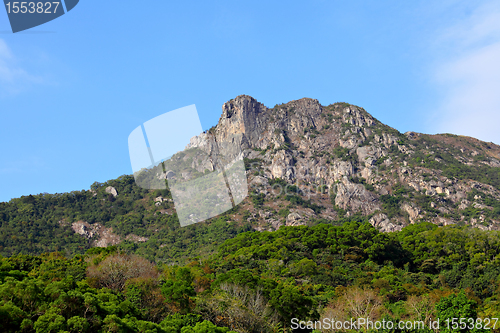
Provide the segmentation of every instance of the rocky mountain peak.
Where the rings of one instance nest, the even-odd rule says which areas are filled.
[[[297,216],[310,217],[332,219],[359,214],[370,217],[370,221],[385,231],[400,230],[405,224],[427,221],[439,224],[472,224],[482,228],[495,228],[500,219],[500,214],[492,203],[500,198],[500,164],[498,157],[500,147],[471,138],[449,135],[429,135],[412,132],[402,133],[380,122],[362,108],[348,103],[336,103],[326,106],[321,105],[317,99],[303,98],[269,108],[250,96],[242,95],[224,103],[219,123],[210,130],[208,135],[194,139],[200,146],[211,137],[218,142],[230,141],[241,146],[245,158],[251,162],[248,173],[255,195],[261,195],[270,202],[266,209],[278,211],[281,204],[294,210],[294,225],[301,221]],[[286,203],[283,194],[273,194],[271,186],[277,182],[294,186],[299,192],[294,194],[307,199],[311,205],[321,207],[312,211],[303,205]],[[264,217],[260,228],[274,229],[282,223],[274,214],[256,214]],[[468,199],[471,194],[479,191],[492,200],[488,206],[484,200],[476,199],[475,203]],[[476,209],[472,218],[468,211],[472,208]]]

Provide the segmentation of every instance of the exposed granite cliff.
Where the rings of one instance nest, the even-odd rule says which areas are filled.
[[[224,104],[218,124],[209,131],[191,140],[191,147],[209,146],[215,142],[231,142],[242,148],[247,163],[249,180],[254,194],[264,194],[264,207],[254,207],[248,199],[243,207],[250,212],[258,230],[275,229],[282,225],[295,225],[308,223],[311,219],[337,219],[341,215],[360,214],[371,217],[370,222],[384,231],[400,230],[405,224],[428,221],[438,224],[465,223],[488,229],[496,228],[499,221],[493,210],[484,200],[498,200],[500,196],[498,183],[500,147],[471,138],[449,135],[428,135],[411,132],[403,134],[381,123],[362,108],[345,103],[323,106],[315,99],[305,98],[268,108],[250,96],[242,95]],[[287,202],[284,184],[296,185],[295,194],[319,208],[312,210],[305,205]],[[484,177],[469,177],[466,171],[475,166],[498,177],[489,181]],[[285,217],[277,216],[277,211],[287,207],[296,211]],[[457,170],[455,178],[453,172],[454,166]],[[283,188],[278,192],[277,183]]]

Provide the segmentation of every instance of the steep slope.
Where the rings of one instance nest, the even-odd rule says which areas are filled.
[[[411,132],[403,134],[379,122],[362,108],[344,103],[337,103],[324,107],[317,100],[306,98],[279,105],[269,109],[249,96],[239,96],[223,105],[223,112],[218,124],[210,132],[218,142],[226,140],[238,132],[242,133],[240,142],[250,170],[249,177],[255,195],[261,195],[264,201],[264,211],[252,212],[256,216],[263,217],[259,228],[277,229],[281,224],[301,224],[312,218],[337,219],[343,215],[359,214],[370,217],[370,222],[386,231],[400,230],[406,224],[427,221],[440,225],[455,224],[472,224],[484,229],[496,228],[500,220],[500,177],[499,146],[470,138],[451,135],[428,135]],[[285,221],[280,221],[273,212],[285,204],[279,200],[298,196],[319,208],[314,209],[298,204],[301,200],[291,200],[296,203],[288,205],[290,212]],[[202,137],[192,142],[204,141]]]
[[[218,125],[192,139],[189,147],[212,147],[214,142],[231,142],[231,147],[241,147],[245,161],[251,196],[229,211],[208,221],[180,228],[169,190],[145,190],[137,187],[132,176],[123,176],[103,184],[95,183],[90,190],[51,195],[47,194],[31,195],[0,204],[0,254],[5,255],[62,250],[72,253],[80,253],[92,246],[118,245],[157,261],[174,261],[184,257],[208,254],[225,240],[247,230],[276,230],[281,226],[312,225],[320,223],[341,224],[350,220],[366,220],[383,231],[400,230],[404,225],[426,221],[441,225],[473,225],[482,229],[497,229],[500,221],[500,146],[471,138],[447,134],[429,135],[410,132],[403,134],[380,122],[360,107],[344,103],[322,106],[317,100],[306,98],[268,108],[251,97],[243,95],[224,103]],[[192,163],[202,174],[208,163]]]

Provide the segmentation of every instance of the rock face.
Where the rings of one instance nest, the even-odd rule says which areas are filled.
[[[342,102],[324,106],[314,99],[306,98],[268,108],[249,96],[243,95],[224,103],[218,124],[208,131],[192,138],[187,148],[207,153],[214,158],[186,154],[178,158],[192,167],[188,172],[169,167],[154,174],[159,179],[188,180],[198,173],[220,169],[220,165],[228,166],[228,161],[241,157],[245,159],[246,173],[242,171],[239,181],[247,177],[251,196],[245,199],[231,215],[233,220],[248,222],[258,231],[272,231],[284,226],[297,226],[320,223],[336,223],[343,218],[363,219],[383,232],[400,231],[405,225],[427,222],[443,225],[470,225],[485,230],[498,230],[500,225],[500,146],[466,137],[450,135],[429,135],[412,132],[402,134],[378,121],[362,108]],[[92,246],[104,247],[118,244],[123,241],[147,242],[149,238],[131,234],[120,236],[102,224],[79,221],[71,225],[74,232],[86,238]],[[141,200],[140,204],[157,215],[175,215],[174,201],[165,194],[151,192],[148,200]],[[122,204],[116,187],[108,186],[103,189],[98,187],[90,191],[92,200],[107,201],[111,210]],[[223,150],[227,160],[215,156]],[[226,181],[231,178],[226,169]],[[236,193],[232,187],[233,201]],[[62,219],[60,225],[68,225]]]
[[[229,184],[233,201],[240,196],[238,202],[242,211],[234,213],[233,218],[240,221],[250,221],[255,230],[275,230],[284,225],[294,226],[355,217],[369,222],[384,232],[401,230],[405,225],[426,221],[441,225],[468,224],[487,229],[497,229],[500,224],[500,180],[498,176],[500,164],[500,146],[465,137],[450,135],[429,135],[412,132],[403,134],[379,121],[360,107],[346,103],[339,103],[323,106],[316,99],[306,98],[268,108],[250,96],[242,95],[224,103],[218,124],[207,131],[191,139],[187,149],[174,155],[161,171],[151,174],[161,180],[166,179],[181,183],[225,167],[224,185]],[[158,209],[159,214],[176,214],[170,205],[172,201],[156,195],[150,209]],[[246,169],[236,176],[227,167],[240,158],[245,159]],[[78,226],[79,232],[93,239],[104,233],[87,226]],[[235,191],[235,184],[243,184],[246,175],[252,196],[242,201],[247,191]],[[109,186],[104,190],[115,198],[118,194],[116,188]],[[208,192],[216,192],[213,187],[208,187]],[[142,239],[130,237],[137,242]]]
[[[379,214],[376,214],[369,220],[370,224],[371,224],[379,229],[383,232],[388,232],[399,231],[401,230],[403,226],[401,225],[396,225],[390,222],[386,214],[377,213]]]
[[[306,223],[302,220],[302,216],[299,214],[295,212],[288,215],[286,219],[286,225],[289,226],[294,226],[303,225]]]
[[[82,221],[77,221],[79,222],[75,222],[72,224],[72,228],[74,232],[87,238],[87,239],[91,239],[92,238],[98,234],[98,230],[103,227],[99,224],[91,225],[89,223]]]
[[[408,214],[410,223],[414,223],[419,220],[422,216],[420,215],[421,211],[419,208],[420,207],[416,207],[410,203],[405,203],[402,205],[402,209]]]
[[[471,180],[467,177],[454,177],[443,171],[449,163],[473,167],[496,168],[500,167],[500,147],[490,143],[484,143],[475,139],[448,135],[428,135],[412,132],[403,134],[379,122],[362,108],[345,103],[340,103],[324,106],[314,99],[306,98],[268,108],[250,96],[242,95],[224,104],[218,124],[209,131],[191,139],[191,147],[213,147],[215,142],[229,142],[241,148],[243,156],[252,162],[247,173],[252,191],[265,195],[265,205],[275,213],[271,216],[266,216],[254,211],[255,218],[260,222],[254,227],[259,230],[273,230],[283,224],[290,225],[303,224],[314,218],[337,219],[339,208],[348,215],[359,214],[369,217],[371,223],[384,231],[400,230],[404,225],[426,221],[438,224],[467,223],[495,230],[500,218],[492,213],[493,207],[487,205],[484,198],[500,200],[500,185],[493,181],[487,184]],[[311,204],[290,203],[282,198],[289,194],[290,185],[294,186],[295,193]],[[471,206],[483,212],[473,221],[461,212]],[[282,221],[276,218],[276,213],[284,206],[295,210]],[[484,193],[473,198],[473,203],[469,195],[473,191]]]
[[[337,193],[335,199],[335,204],[340,207],[344,209],[349,210],[356,212],[361,212],[365,215],[368,215],[380,209],[377,197],[373,194],[366,190],[362,184],[353,184],[346,180],[342,183],[339,183],[337,187]]]
[[[121,240],[120,236],[114,234],[112,228],[107,228],[103,226],[99,223],[90,224],[84,221],[73,222],[71,226],[74,232],[85,237],[91,242],[92,246],[97,247],[106,247],[119,244]],[[144,242],[148,240],[147,238],[138,236],[133,234],[129,234],[125,239],[135,242]]]

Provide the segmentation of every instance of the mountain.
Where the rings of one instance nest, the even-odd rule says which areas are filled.
[[[224,104],[218,125],[192,139],[188,146],[158,168],[147,169],[133,176],[125,175],[104,183],[94,183],[89,190],[57,194],[28,195],[0,204],[0,332],[125,332],[192,333],[327,332],[342,331],[391,332],[458,332],[466,324],[473,332],[498,331],[500,278],[499,183],[499,146],[471,138],[449,135],[402,134],[376,120],[362,108],[342,102],[326,106],[307,98],[268,108],[249,96],[240,96]],[[197,178],[201,184],[223,166],[234,207],[206,221],[181,227],[175,192]],[[137,186],[136,177],[148,184],[160,184],[168,179],[169,189],[149,190]],[[232,173],[239,162],[246,174]],[[249,192],[236,185],[247,179]],[[203,202],[198,208],[215,208]]]
[[[344,216],[361,215],[370,217],[370,222],[384,231],[400,230],[404,225],[425,221],[440,225],[457,224],[470,224],[482,229],[497,229],[500,221],[500,146],[471,138],[448,134],[428,135],[412,132],[402,134],[377,120],[362,108],[345,103],[322,106],[317,100],[306,98],[268,108],[249,96],[239,96],[223,105],[223,112],[218,124],[209,132],[191,141],[199,144],[212,134],[219,143],[239,132],[243,134],[238,137],[250,170],[248,176],[255,195],[261,194],[264,201],[263,208],[247,207],[257,221],[258,229],[276,229],[283,224],[290,225],[305,224],[312,219],[337,220]],[[277,194],[276,185],[284,184],[295,184],[294,192]],[[276,212],[285,205],[290,212],[285,221]],[[287,195],[292,200],[291,204],[286,203]]]
[[[218,125],[192,139],[188,148],[210,147],[215,142],[231,142],[233,146],[240,147],[247,171],[250,193],[249,197],[229,211],[208,221],[180,228],[169,190],[144,190],[136,185],[132,176],[125,176],[103,183],[94,183],[90,190],[59,194],[29,195],[0,204],[0,254],[6,256],[19,253],[34,254],[51,251],[64,251],[68,254],[82,253],[90,247],[116,245],[158,262],[168,262],[211,253],[224,241],[246,231],[278,230],[280,226],[314,225],[322,223],[338,225],[348,221],[368,221],[382,231],[399,231],[406,225],[427,222],[439,225],[470,225],[487,230],[498,229],[500,220],[500,146],[472,138],[448,134],[432,135],[409,132],[403,134],[377,120],[362,108],[344,102],[323,106],[317,100],[306,98],[268,108],[251,97],[243,95],[224,103]],[[206,170],[206,163],[193,163],[191,175]]]

